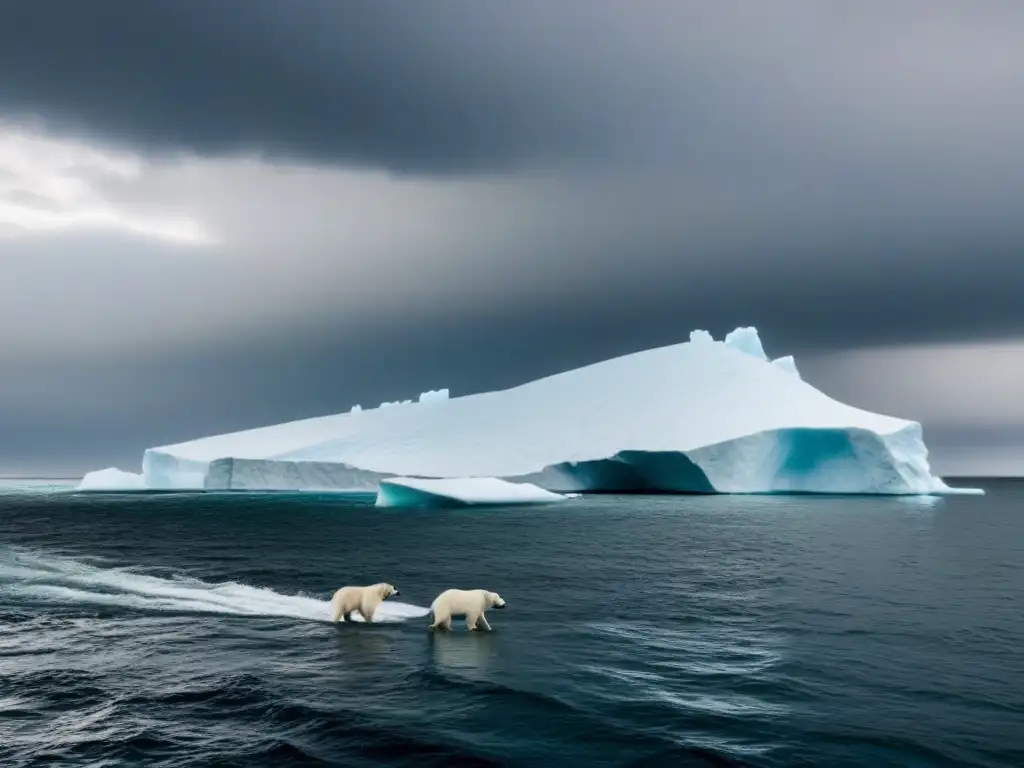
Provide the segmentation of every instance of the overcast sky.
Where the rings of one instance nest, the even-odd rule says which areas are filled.
[[[113,464],[137,471],[143,448],[213,433],[366,406],[446,386],[456,395],[507,386],[614,355],[685,340],[695,327],[721,335],[739,325],[757,325],[770,356],[793,353],[805,378],[850,404],[922,421],[938,472],[1018,474],[1024,463],[1024,80],[1024,4],[883,0],[858,3],[622,0],[372,0],[89,0],[0,1],[0,474],[72,474]]]

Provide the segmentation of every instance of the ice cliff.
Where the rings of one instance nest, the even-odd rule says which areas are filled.
[[[376,489],[386,478],[493,478],[535,485],[547,491],[718,493],[792,492],[815,493],[925,494],[956,492],[931,473],[919,423],[861,410],[836,401],[802,380],[792,356],[769,360],[755,328],[738,328],[720,342],[705,331],[694,331],[687,342],[618,357],[504,390],[453,398],[445,390],[423,393],[418,402],[406,401],[147,449],[142,460],[142,479],[146,487],[267,490]]]

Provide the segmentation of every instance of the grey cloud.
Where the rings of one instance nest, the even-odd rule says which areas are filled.
[[[53,124],[156,150],[192,150],[207,154],[251,152],[420,172],[505,171],[524,168],[631,163],[685,165],[690,173],[774,172],[792,165],[851,168],[873,157],[876,163],[914,160],[952,162],[967,149],[975,156],[991,155],[995,136],[1016,141],[1013,121],[1022,115],[1015,94],[1024,76],[1015,30],[1024,18],[1020,5],[994,3],[968,8],[953,3],[874,2],[843,11],[813,2],[783,2],[753,9],[747,3],[650,0],[637,5],[612,0],[414,3],[391,0],[363,3],[314,0],[299,7],[270,0],[105,0],[71,5],[55,0],[0,4],[0,103],[5,112],[40,113]]]
[[[965,436],[982,432],[994,434],[1000,430],[1024,431],[1024,400],[1018,395],[1024,388],[1024,341],[1015,341],[957,344],[936,344],[855,350],[827,353],[810,360],[806,368],[811,379],[838,398],[876,408],[881,402],[892,412]]]
[[[548,347],[563,338],[559,353],[599,356],[680,340],[695,326],[722,333],[739,324],[757,324],[782,353],[926,340],[995,337],[1024,332],[1018,297],[1024,289],[1024,220],[985,210],[985,200],[967,199],[959,209],[921,192],[921,208],[894,220],[858,193],[834,189],[807,200],[774,194],[786,185],[748,185],[742,189],[692,188],[684,179],[593,174],[583,179],[530,177],[491,181],[398,181],[382,176],[229,162],[196,162],[148,169],[137,184],[107,196],[127,211],[185,207],[224,240],[220,248],[195,250],[119,235],[48,234],[6,241],[0,267],[0,326],[9,329],[6,354],[141,354],[175,345],[259,344],[271,338],[357,338],[383,332],[411,335],[419,325],[454,337],[481,328],[481,319],[515,328],[535,327]]]
[[[210,335],[276,322],[337,325],[426,322],[526,306],[561,327],[589,326],[634,345],[703,325],[760,324],[792,349],[1007,334],[1024,330],[1017,297],[1024,286],[1024,222],[1015,208],[1024,191],[1023,58],[1015,33],[1024,17],[1020,4],[862,3],[845,12],[813,2],[786,2],[753,9],[747,3],[649,2],[489,3],[309,2],[301,14],[282,3],[187,0],[71,4],[42,1],[0,5],[0,113],[39,112],[58,128],[81,130],[152,153],[180,149],[213,155],[259,152],[304,160],[304,168],[185,159],[111,195],[129,206],[183,204],[227,239],[211,262],[135,264],[118,278],[141,303],[165,273],[174,289],[140,310],[135,323],[158,322],[159,310],[192,300],[199,309],[166,317],[193,332],[221,317]],[[341,180],[317,163],[428,173],[409,188],[389,188],[384,177]],[[266,316],[240,318],[240,308],[262,301]]]
[[[606,45],[607,17],[642,34],[650,24],[595,2],[589,10],[528,1],[511,10],[505,5],[444,2],[438,4],[311,2],[299,7],[266,0],[173,0],[142,3],[108,0],[75,7],[44,0],[38,3],[7,3],[0,7],[0,101],[9,109],[41,114],[58,124],[157,150],[192,150],[213,154],[255,151],[276,155],[381,165],[398,170],[475,170],[523,166],[611,150],[616,134],[635,120],[651,120],[650,105],[630,95],[630,88],[608,87],[632,60],[640,63],[641,86],[664,89],[666,77],[644,61],[642,39]]]

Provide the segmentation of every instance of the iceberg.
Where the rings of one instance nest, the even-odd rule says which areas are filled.
[[[532,485],[552,493],[815,493],[933,495],[968,491],[951,488],[931,472],[920,423],[859,409],[835,400],[802,379],[791,356],[769,360],[755,327],[736,328],[721,342],[702,329],[690,333],[689,341],[616,357],[502,390],[452,398],[446,389],[425,392],[418,398],[330,415],[149,448],[141,459],[144,486],[154,489],[383,491],[384,501],[399,493],[422,493],[430,487],[409,481],[481,478]],[[441,495],[457,496],[461,492],[448,486]]]
[[[380,482],[376,505],[381,507],[410,506],[418,507],[500,505],[527,505],[544,504],[564,501],[579,494],[565,495],[550,492],[530,483],[513,483],[494,478],[468,478],[434,479],[393,477]]]
[[[76,490],[83,491],[134,491],[147,489],[145,481],[141,474],[123,471],[113,467],[87,473],[77,485]]]

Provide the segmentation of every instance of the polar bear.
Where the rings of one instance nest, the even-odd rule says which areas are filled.
[[[506,604],[499,594],[481,589],[469,590],[449,589],[437,596],[431,605],[434,621],[429,630],[450,630],[452,616],[465,616],[468,631],[492,629],[483,615],[488,608],[504,609]]]
[[[331,600],[332,614],[332,621],[336,623],[343,616],[346,622],[351,621],[351,613],[357,610],[367,623],[372,622],[375,612],[382,602],[389,597],[401,594],[394,586],[388,583],[378,583],[370,586],[346,586],[339,589],[335,592]]]

